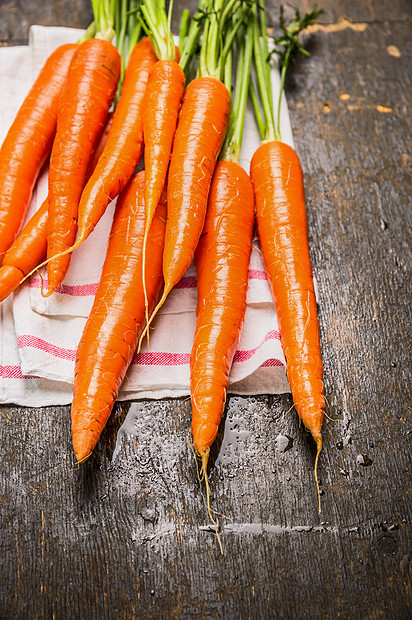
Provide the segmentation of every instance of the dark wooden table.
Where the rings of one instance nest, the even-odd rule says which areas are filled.
[[[215,534],[211,532],[200,496],[192,456],[185,440],[190,423],[190,403],[182,399],[117,405],[93,457],[78,470],[71,453],[69,407],[28,408],[1,406],[1,521],[0,618],[369,618],[411,618],[410,543],[411,507],[410,400],[411,131],[411,6],[409,0],[323,0],[324,14],[306,41],[312,57],[296,64],[286,86],[296,146],[305,174],[312,260],[319,290],[319,311],[329,415],[341,421],[325,421],[325,446],[319,466],[322,492],[322,513],[319,517],[313,482],[314,447],[293,413],[283,417],[291,404],[290,396],[230,397],[210,475],[213,504],[233,521],[220,519],[224,556],[220,555]],[[25,44],[30,24],[86,26],[92,18],[88,0],[0,0],[0,40],[3,45]],[[132,435],[116,434],[131,407],[140,423]],[[292,437],[292,447],[284,453],[279,448],[278,435]],[[270,23],[276,25],[279,1],[271,0]],[[177,19],[184,6],[195,7],[193,0],[175,2]],[[294,2],[304,10],[311,4],[305,0]]]

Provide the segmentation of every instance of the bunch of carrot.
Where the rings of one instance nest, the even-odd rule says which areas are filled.
[[[52,55],[26,99],[0,151],[0,300],[4,298],[42,262],[47,252],[48,294],[52,294],[65,277],[72,252],[90,235],[111,200],[118,199],[100,284],[77,351],[72,410],[73,446],[79,463],[90,456],[109,416],[131,359],[165,300],[195,257],[198,285],[197,321],[191,357],[192,430],[194,447],[201,460],[208,493],[207,468],[210,448],[217,434],[225,403],[230,369],[241,332],[246,304],[247,278],[255,211],[264,261],[274,297],[295,408],[317,444],[315,471],[322,444],[321,432],[324,410],[322,372],[315,298],[309,254],[302,173],[295,151],[280,141],[279,119],[274,121],[265,9],[263,0],[201,0],[193,20],[184,12],[177,50],[170,30],[172,2],[167,13],[164,0],[113,0],[93,3],[95,21],[84,41],[60,49]],[[254,105],[262,144],[253,157],[249,176],[238,164],[248,92]],[[286,27],[281,17],[283,36],[276,42],[283,47],[281,93],[288,63],[301,49],[298,34],[320,14],[315,10]],[[18,236],[38,172],[50,152],[49,196]],[[188,68],[203,32],[197,77],[186,85]],[[237,64],[235,89],[232,96],[232,49],[235,44]],[[145,172],[132,176],[145,150]],[[30,158],[23,146],[37,135],[42,137],[31,146]],[[257,80],[257,91],[250,81],[252,56]],[[110,42],[115,24],[119,51]],[[114,115],[108,113],[116,96]],[[141,27],[148,36],[139,40]]]

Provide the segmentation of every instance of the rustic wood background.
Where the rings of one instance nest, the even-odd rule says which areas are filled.
[[[126,403],[117,406],[92,458],[80,468],[75,467],[70,442],[69,407],[27,408],[3,405],[0,409],[1,460],[0,485],[0,618],[330,618],[411,618],[410,543],[411,506],[410,419],[411,279],[411,151],[411,7],[410,0],[323,0],[324,15],[305,40],[312,57],[296,64],[286,86],[296,146],[305,174],[312,260],[319,290],[319,312],[329,414],[340,421],[325,421],[325,445],[319,468],[322,491],[322,513],[319,517],[313,479],[314,447],[292,412],[284,417],[291,404],[290,396],[246,398],[230,397],[210,476],[213,505],[232,520],[220,519],[224,556],[220,552],[200,498],[193,459],[185,440],[190,423],[190,404],[184,400]],[[4,45],[25,44],[31,23],[85,27],[91,20],[89,0],[0,0],[0,42]],[[138,422],[130,434],[117,433],[128,413]],[[276,27],[279,0],[269,0],[271,25]],[[175,0],[176,23],[184,6],[195,7],[193,0]],[[307,0],[293,2],[304,11],[312,4]]]

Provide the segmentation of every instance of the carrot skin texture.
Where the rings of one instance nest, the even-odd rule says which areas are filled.
[[[258,233],[268,278],[272,288],[281,336],[281,341],[287,364],[287,374],[296,411],[320,448],[321,444],[321,429],[324,417],[325,403],[322,376],[323,372],[315,294],[309,250],[305,201],[302,169],[296,153],[291,147],[279,141],[265,143],[259,147],[252,158],[251,174],[255,195]]]
[[[120,54],[110,42],[99,39],[88,39],[78,47],[69,69],[66,86],[60,101],[56,135],[51,154],[49,170],[49,225],[47,245],[47,255],[48,259],[72,246],[76,238],[79,201],[85,183],[87,171],[92,155],[105,124],[109,109],[114,97],[120,73]],[[47,266],[50,294],[55,290],[64,278],[70,262],[70,253],[50,261]]]
[[[123,189],[131,177],[142,156],[144,144],[143,131],[143,110],[146,90],[150,69],[158,61],[149,38],[143,38],[134,48],[125,72],[125,77],[120,98],[114,113],[111,127],[105,148],[99,160],[94,173],[83,190],[79,206],[78,221],[78,242],[84,240],[93,230],[105,211],[108,205]]]
[[[146,101],[143,114],[143,119],[145,150],[145,196],[147,227],[149,229],[154,212],[164,187],[168,167],[172,148],[173,139],[176,129],[178,115],[184,91],[185,79],[183,71],[176,61],[160,60],[151,68],[146,93]]]
[[[215,78],[199,77],[192,81],[186,88],[174,140],[168,179],[168,219],[166,231],[163,267],[165,283],[164,297],[182,277],[192,261],[204,223],[210,185],[216,162],[226,134],[230,113],[230,96],[224,84]]]
[[[92,310],[88,319],[77,351],[74,386],[74,394],[71,413],[72,423],[73,447],[78,461],[86,460],[94,448],[109,416],[128,367],[131,362],[145,322],[145,305],[141,267],[145,218],[144,191],[144,171],[133,178],[118,199],[105,262]],[[154,306],[163,286],[162,265],[166,211],[166,200],[164,194],[156,210],[149,236],[147,247],[150,257],[145,270],[150,309]]]
[[[194,447],[202,458],[208,455],[210,447],[215,439],[224,409],[230,369],[237,348],[245,314],[249,264],[254,223],[254,200],[252,184],[248,175],[237,163],[223,161],[217,163],[211,185],[204,228],[195,254],[198,294],[196,327],[190,361],[191,373],[192,429]]]
[[[0,268],[0,301],[2,301],[9,295],[17,289],[23,278],[36,268],[44,259],[46,255],[47,247],[48,201],[48,197],[46,197],[39,209],[33,214],[4,256],[3,262]],[[107,137],[111,122],[111,115],[109,115],[105,129],[102,134],[89,166],[88,175],[89,178],[96,165],[99,156],[103,150]]]
[[[47,197],[40,207],[26,225],[4,256],[3,262],[0,268],[0,301],[2,301],[18,287],[22,279],[43,260],[46,253],[47,239],[48,203]]]
[[[34,185],[41,168],[50,152],[56,129],[59,98],[63,91],[70,63],[78,44],[67,44],[59,47],[49,57],[21,106],[5,138],[0,150],[0,259],[13,242],[21,227],[31,198]]]
[[[111,127],[113,119],[113,112],[109,112],[106,119],[106,123],[103,131],[100,136],[99,141],[96,148],[93,153],[89,164],[88,171],[86,178],[86,184],[89,179],[91,175],[94,171],[99,160],[104,150],[108,137]]]

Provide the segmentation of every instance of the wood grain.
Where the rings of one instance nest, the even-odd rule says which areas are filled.
[[[319,469],[322,491],[322,513],[319,517],[313,479],[314,445],[295,419],[289,396],[231,397],[214,451],[211,484],[213,507],[231,519],[218,518],[225,555],[221,556],[199,493],[194,462],[186,439],[190,421],[190,404],[182,399],[118,404],[92,458],[78,469],[70,448],[69,407],[25,408],[4,405],[0,409],[1,464],[0,616],[6,618],[333,618],[402,619],[411,616],[410,539],[410,359],[411,172],[410,134],[411,67],[410,4],[405,1],[325,0],[322,25],[305,40],[312,57],[296,64],[286,88],[296,146],[305,174],[312,260],[319,290],[319,311],[329,414],[342,420],[325,422],[325,446]],[[24,43],[30,23],[84,26],[90,21],[89,2],[16,2],[1,2],[0,37],[2,43]],[[275,25],[279,2],[270,2],[271,20]],[[280,435],[289,437],[290,449],[282,453]],[[193,7],[194,2],[175,2],[177,17],[184,5]],[[342,27],[343,15],[351,25],[363,23],[362,28]],[[397,46],[399,57],[388,52],[388,46]],[[303,0],[295,4],[305,10],[310,4]]]

